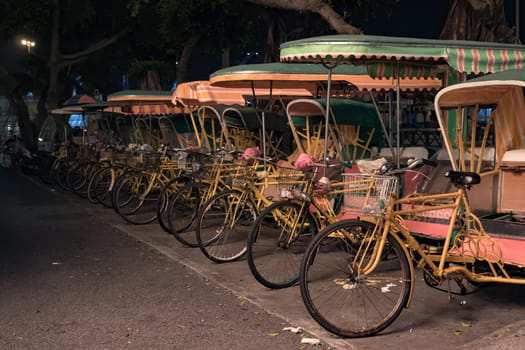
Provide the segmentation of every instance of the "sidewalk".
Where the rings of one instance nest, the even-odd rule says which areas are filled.
[[[525,299],[521,297],[525,291],[525,287],[517,286],[493,286],[472,295],[456,296],[449,302],[447,294],[432,289],[425,285],[420,275],[416,283],[413,302],[389,328],[378,336],[358,339],[341,339],[324,330],[308,314],[302,302],[298,286],[280,290],[270,290],[257,283],[252,276],[244,259],[232,263],[216,264],[206,259],[198,248],[185,248],[173,238],[167,234],[156,224],[137,226],[117,222],[114,227],[190,268],[204,277],[228,289],[233,293],[250,301],[268,312],[281,318],[291,325],[299,326],[322,341],[336,349],[382,349],[386,347],[394,349],[414,349],[418,348],[435,349],[449,348],[495,350],[525,349],[525,318]]]

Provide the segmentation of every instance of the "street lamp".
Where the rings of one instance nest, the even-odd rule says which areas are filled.
[[[27,47],[28,53],[29,55],[31,52],[31,48],[35,46],[36,44],[35,42],[30,40],[22,39],[21,42],[22,45]]]

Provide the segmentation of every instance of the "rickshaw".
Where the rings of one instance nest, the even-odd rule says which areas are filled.
[[[332,77],[327,76],[328,69],[316,64],[271,63],[230,67],[213,73],[209,79],[214,86],[256,88],[306,88],[311,91],[314,98],[303,98],[293,99],[289,102],[277,96],[273,98],[286,112],[287,123],[291,130],[292,152],[283,164],[289,168],[300,157],[307,154],[321,162],[315,166],[316,176],[309,175],[309,182],[325,175],[338,179],[341,185],[341,167],[328,169],[325,160],[354,161],[377,156],[381,150],[384,135],[389,135],[375,105],[369,102],[357,101],[368,97],[366,90],[389,91],[398,86],[399,82],[391,79],[374,79],[369,76],[365,67],[345,66],[334,67]],[[306,245],[313,233],[335,219],[339,212],[337,203],[344,192],[336,182],[332,182],[334,190],[327,193],[311,193],[316,187],[312,182],[303,187],[298,198],[285,198],[268,206],[258,215],[248,239],[247,261],[254,276],[262,285],[271,288],[283,288],[293,285],[298,280],[299,264]],[[441,87],[442,81],[437,78],[425,79],[401,79],[401,89],[406,91],[435,90]],[[388,146],[383,154],[392,158],[392,148]],[[335,204],[329,208],[316,204],[331,202]],[[288,188],[289,184],[283,183],[280,187]],[[327,96],[333,97],[330,105]],[[315,214],[310,214],[309,210],[315,210]],[[387,136],[387,144],[392,145]],[[304,228],[300,223],[307,224]]]
[[[285,118],[270,112],[263,112],[264,119],[253,106],[247,106],[245,101],[255,94],[259,97],[276,93],[286,95],[311,96],[310,92],[304,89],[279,89],[271,92],[267,89],[227,88],[210,86],[208,81],[198,81],[179,85],[173,95],[173,100],[187,107],[196,109],[200,127],[198,134],[201,146],[199,151],[208,154],[214,158],[214,162],[206,167],[206,171],[196,174],[199,179],[192,179],[177,193],[170,200],[167,231],[173,234],[181,243],[191,246],[198,246],[190,226],[199,212],[201,205],[209,199],[218,191],[223,190],[231,185],[232,177],[242,172],[243,165],[235,161],[235,153],[247,150],[253,150],[259,147],[264,148],[269,136],[273,142],[268,142],[273,150],[277,151],[280,147],[280,141],[272,132],[283,134],[286,130]],[[264,126],[265,121],[269,122],[267,130]],[[223,177],[229,176],[228,185]],[[276,123],[271,122],[273,117]],[[187,219],[182,221],[181,216]]]
[[[301,294],[308,311],[317,322],[329,331],[344,337],[358,337],[374,335],[388,327],[410,303],[415,282],[415,268],[422,268],[425,284],[437,289],[460,294],[473,292],[486,283],[525,284],[525,275],[522,249],[525,241],[519,232],[521,215],[516,170],[520,168],[523,126],[520,115],[523,105],[523,82],[514,80],[523,73],[518,71],[496,73],[444,88],[436,94],[434,105],[446,151],[436,157],[438,161],[448,162],[448,171],[436,176],[446,176],[439,190],[429,190],[396,199],[397,174],[421,164],[430,164],[424,159],[412,162],[406,169],[386,169],[381,175],[348,175],[354,191],[345,199],[348,211],[352,217],[329,226],[314,238],[308,247],[301,265],[300,282]],[[402,69],[418,69],[423,74],[440,65],[450,64],[448,71],[474,73],[504,71],[511,67],[521,67],[525,46],[489,43],[432,41],[420,39],[336,36],[307,40],[283,45],[281,53],[285,60],[315,60],[355,62],[362,58],[373,62],[369,69],[390,67],[400,74]],[[411,49],[409,53],[392,50],[400,44]],[[384,57],[392,59],[385,64],[375,64]],[[390,180],[377,185],[383,175]],[[505,186],[514,187],[513,195]]]

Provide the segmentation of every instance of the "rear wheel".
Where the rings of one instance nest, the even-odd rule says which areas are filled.
[[[304,252],[308,244],[317,231],[316,222],[308,210],[308,203],[304,202],[298,203],[287,201],[281,201],[272,204],[263,210],[257,218],[252,228],[247,241],[247,259],[250,270],[257,281],[269,288],[276,289],[292,286],[298,281],[300,266]]]
[[[411,277],[409,263],[404,250],[395,238],[389,235],[382,252],[377,267],[365,274],[362,270],[378,255],[372,252],[378,242],[373,232],[375,225],[357,220],[345,220],[329,226],[315,237],[307,248],[301,267],[300,282],[301,296],[310,315],[322,326],[329,331],[343,337],[360,337],[373,335],[383,330],[395,320],[405,306],[410,295]]]

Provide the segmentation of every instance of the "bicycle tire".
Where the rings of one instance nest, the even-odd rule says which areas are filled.
[[[234,190],[226,190],[216,194],[208,201],[203,205],[201,210],[197,219],[196,236],[200,249],[207,258],[217,263],[221,263],[234,261],[245,255],[246,251],[246,243],[249,230],[253,224],[257,215],[256,205],[250,199],[244,199],[244,195],[240,191]]]
[[[93,175],[90,179],[88,184],[87,193],[87,198],[89,202],[95,204],[99,204],[100,202],[96,195],[96,184],[97,180],[101,173],[102,173],[108,170],[110,168],[104,167],[103,167],[96,170]]]
[[[375,225],[357,220],[344,220],[328,226],[313,239],[307,249],[301,267],[300,284],[301,296],[309,313],[323,328],[341,337],[361,337],[370,336],[382,331],[396,319],[406,305],[411,289],[411,272],[409,262],[405,252],[399,243],[393,236],[389,235],[382,252],[379,264],[373,271],[366,275],[360,274],[360,268],[369,261],[375,241],[372,231]]]
[[[115,203],[116,190],[119,186],[122,181],[127,177],[137,173],[137,172],[127,168],[125,168],[120,174],[114,173],[113,172],[112,177],[110,185],[109,197],[111,205],[110,207],[118,214]]]
[[[272,204],[263,210],[257,217],[248,237],[247,244],[247,252],[246,256],[251,273],[260,284],[272,289],[278,289],[290,287],[298,282],[301,262],[305,251],[308,244],[317,231],[316,222],[308,210],[308,202],[299,203],[283,200]]]
[[[88,192],[88,188],[89,182],[94,172],[99,166],[95,163],[91,162],[82,162],[74,165],[68,170],[67,175],[67,180],[70,190],[82,198],[87,198]]]
[[[197,218],[200,211],[202,194],[210,186],[199,182],[190,182],[176,192],[170,200],[168,211],[168,220],[170,231],[175,238],[181,243],[190,247],[199,247],[195,231],[196,218]]]
[[[62,190],[70,191],[70,188],[67,182],[67,173],[68,169],[70,166],[69,162],[65,159],[57,159],[55,163],[53,165],[52,171],[53,177],[56,181],[60,188],[64,189]]]
[[[155,178],[151,188],[148,192],[150,176],[142,173],[131,173],[120,181],[115,189],[114,198],[114,207],[118,214],[129,223],[140,225],[151,223],[157,219],[157,212],[156,208],[161,189],[163,186],[159,179]]]
[[[162,229],[168,233],[172,234],[169,224],[168,210],[170,203],[171,199],[189,180],[189,178],[185,176],[180,176],[170,180],[164,187],[161,192],[161,194],[157,203],[157,215],[158,221]]]

